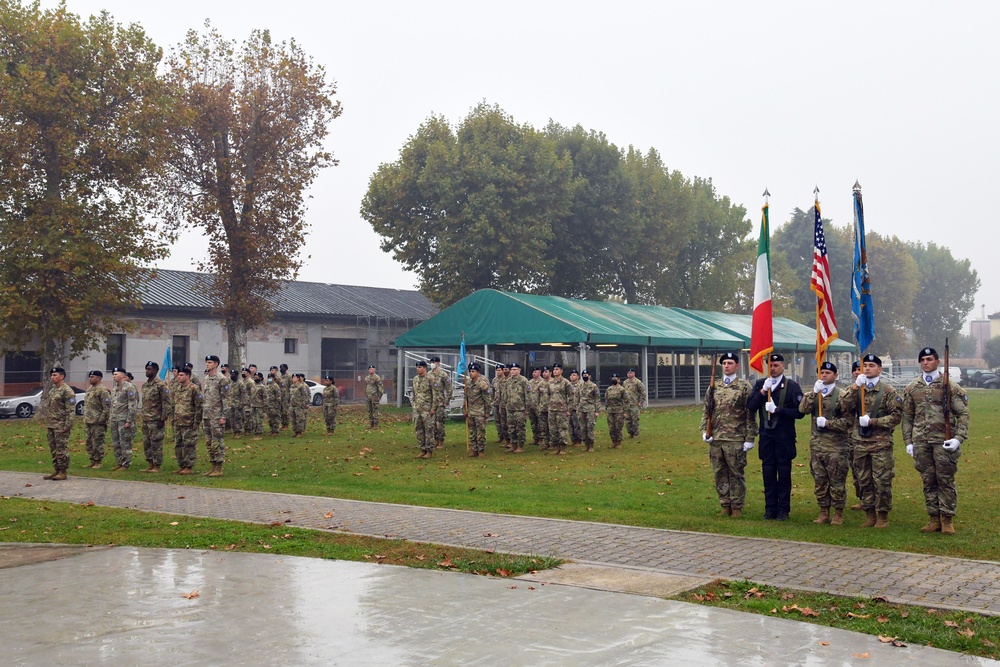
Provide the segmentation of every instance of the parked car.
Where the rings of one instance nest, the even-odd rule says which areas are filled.
[[[979,375],[976,386],[984,388],[995,389],[1000,388],[1000,373],[986,371],[976,375]]]
[[[323,392],[324,386],[311,380],[306,380],[305,383],[309,387],[311,404],[314,406],[319,406],[323,405],[324,398],[323,397]]]
[[[0,399],[0,418],[16,417],[21,418],[28,418],[38,409],[41,397],[42,387],[39,386],[20,396]],[[70,386],[76,396],[76,414],[82,417],[84,404],[85,390]]]

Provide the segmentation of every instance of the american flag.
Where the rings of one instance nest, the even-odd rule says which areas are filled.
[[[838,339],[838,332],[831,297],[832,292],[826,242],[822,224],[820,206],[817,199],[814,208],[815,217],[814,234],[814,260],[812,270],[810,286],[817,296],[816,315],[817,346],[816,350],[817,370],[825,358],[827,348],[833,340]]]

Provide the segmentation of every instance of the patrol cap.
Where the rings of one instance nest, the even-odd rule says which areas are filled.
[[[865,355],[862,359],[863,362],[876,363],[880,368],[882,365],[882,361],[879,357],[874,354],[869,354]]]
[[[121,367],[114,367],[111,372],[114,373],[118,372],[122,373],[126,373],[125,369]],[[62,369],[53,369],[52,373],[53,372],[63,372]]]
[[[720,355],[719,363],[721,364],[723,361],[728,360],[734,361],[737,364],[739,364],[739,354],[732,352],[727,352]]]
[[[860,361],[854,361],[852,364],[852,368],[851,366],[852,371],[859,370],[860,370]]]
[[[427,362],[422,360],[416,362],[416,367],[422,367],[426,368],[427,366]]]
[[[155,362],[150,360],[146,362],[145,367],[145,368],[149,368],[151,367],[156,369],[159,370],[159,365]]]
[[[66,375],[65,369],[61,367],[54,367],[50,369],[49,374],[58,373],[64,376]]]
[[[919,352],[918,356],[918,360],[924,357],[931,356],[935,359],[939,359],[939,356],[937,352],[934,348],[926,347]]]
[[[779,353],[774,353],[770,355],[769,356],[769,361],[772,362],[778,361],[779,362],[783,362],[785,361],[783,356]]]
[[[481,368],[479,364],[474,362],[475,363],[470,364],[468,368],[469,371],[474,371],[481,372]]]
[[[825,361],[820,365],[820,370],[828,370],[837,373],[838,371],[837,366],[831,362]]]
[[[375,367],[374,365],[370,365],[369,364],[368,369],[375,369]],[[277,368],[273,366],[272,366],[272,368]]]
[[[562,365],[559,363],[555,363],[551,366],[553,370],[559,368],[557,369],[562,369]]]
[[[216,363],[220,363],[220,359],[218,356],[214,355],[208,355],[205,357],[205,361],[211,361]]]
[[[93,370],[88,373],[88,377],[96,377],[103,378],[103,373],[99,370]]]
[[[429,361],[433,363],[435,362],[439,363],[440,362],[440,358],[438,356],[434,356],[429,359]]]

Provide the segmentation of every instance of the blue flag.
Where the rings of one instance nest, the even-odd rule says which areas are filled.
[[[166,348],[165,356],[158,375],[161,380],[165,380],[169,371],[172,366],[172,353],[171,346],[168,344]]]
[[[855,339],[862,354],[875,338],[875,328],[873,303],[866,251],[863,206],[860,186],[856,183],[854,189],[854,239],[855,243],[851,298],[852,312]]]
[[[466,350],[464,338],[461,342],[458,363],[456,367],[456,378],[461,375],[465,374],[467,370],[466,355]]]

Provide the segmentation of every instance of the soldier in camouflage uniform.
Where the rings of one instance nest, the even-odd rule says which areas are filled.
[[[270,435],[275,435],[279,433],[281,424],[282,389],[280,380],[278,376],[278,367],[272,366],[269,373],[268,382],[266,388],[266,409]]]
[[[536,390],[538,410],[539,442],[539,447],[542,451],[550,449],[549,430],[548,422],[549,414],[549,381],[551,377],[551,370],[547,367],[543,367],[541,377],[541,382],[537,385]]]
[[[929,515],[929,522],[919,530],[927,533],[939,531],[943,534],[955,534],[953,519],[957,505],[957,493],[954,480],[960,455],[960,445],[967,440],[969,422],[968,397],[964,389],[949,377],[951,438],[945,432],[946,420],[944,410],[946,399],[945,378],[938,369],[939,357],[935,349],[927,347],[920,351],[919,358],[922,375],[908,384],[903,393],[902,428],[907,453],[913,457],[916,469],[922,478],[926,509]]]
[[[595,428],[597,416],[600,410],[601,400],[599,389],[595,383],[591,382],[591,377],[588,371],[584,369],[577,394],[578,412],[582,430],[581,437],[587,452],[593,451],[595,440]]]
[[[292,380],[290,404],[291,414],[291,422],[294,434],[293,437],[302,437],[307,427],[307,420],[308,410],[311,400],[309,389],[305,382],[305,375],[301,373],[293,374]]]
[[[706,393],[701,427],[704,441],[709,444],[709,455],[716,490],[723,515],[741,517],[746,498],[745,472],[747,453],[752,447],[758,431],[758,425],[753,412],[746,405],[754,387],[746,380],[739,377],[739,352],[727,352],[720,357],[723,374],[722,383],[717,383],[714,391],[710,388]],[[712,433],[707,432],[709,416],[712,421]]]
[[[365,393],[367,405],[370,428],[377,428],[379,425],[379,405],[384,392],[383,384],[381,378],[377,373],[374,365],[368,366],[368,373],[365,378]]]
[[[172,394],[173,410],[172,416],[175,445],[175,456],[179,467],[175,474],[192,475],[196,460],[199,426],[202,422],[203,412],[203,396],[200,388],[192,383],[190,369],[183,368],[179,371]]]
[[[499,443],[506,443],[508,437],[504,420],[505,415],[502,412],[502,387],[504,380],[504,364],[497,364],[495,374],[491,387],[491,398],[494,422],[497,432]]]
[[[635,438],[639,436],[640,422],[640,411],[646,400],[647,394],[645,386],[639,379],[635,377],[635,370],[631,368],[627,372],[627,379],[622,383],[628,397],[626,416],[626,427],[630,438]]]
[[[568,439],[569,405],[571,398],[571,387],[569,382],[562,374],[561,364],[553,364],[552,377],[549,381],[549,439],[550,447],[555,447],[553,454],[565,454]]]
[[[847,432],[849,451],[849,466],[857,503],[851,506],[850,509],[858,511],[862,510],[861,501],[861,492],[858,480],[858,476],[854,462],[854,453],[857,435],[857,430],[849,426]],[[854,361],[852,364],[852,384],[856,381],[858,376],[862,374],[860,361]]]
[[[113,368],[114,387],[111,392],[112,396],[110,411],[111,438],[117,466],[111,471],[119,471],[129,469],[132,461],[132,452],[139,401],[138,393],[133,384],[127,380],[126,371],[122,368]]]
[[[436,447],[442,447],[446,436],[445,429],[445,423],[452,394],[452,382],[447,372],[440,368],[440,357],[435,356],[430,359],[432,368],[427,375],[432,376],[435,389],[436,400],[435,407],[435,438]]]
[[[323,392],[323,404],[324,418],[326,429],[328,435],[333,435],[335,431],[337,412],[340,401],[339,390],[333,382],[332,376],[326,375],[321,379],[321,383],[324,387]]]
[[[111,396],[110,392],[103,384],[103,373],[97,369],[88,373],[88,379],[90,386],[87,390],[84,402],[84,421],[87,435],[86,446],[90,461],[84,467],[100,470],[105,452],[105,439],[109,421]]]
[[[264,383],[264,378],[262,372],[255,372],[253,376],[253,383],[248,391],[249,400],[246,414],[247,432],[253,434],[253,440],[261,440],[263,435],[263,430],[265,415],[265,410],[267,402],[266,387]]]
[[[873,354],[863,356],[863,373],[843,395],[840,406],[843,415],[851,420],[851,428],[858,431],[855,441],[854,462],[862,497],[861,502],[867,517],[864,527],[888,528],[888,514],[892,507],[892,481],[894,477],[893,430],[900,423],[902,415],[902,398],[893,387],[881,379],[881,359]],[[860,400],[864,390],[864,402]]]
[[[230,374],[231,390],[231,412],[228,420],[234,435],[239,435],[243,433],[244,429],[244,425],[243,421],[245,394],[247,387],[245,381],[248,370],[244,367],[239,374]]]
[[[582,443],[582,428],[579,413],[579,398],[578,393],[580,381],[580,376],[576,369],[572,369],[569,378],[571,389],[571,395],[569,405],[570,410],[569,425],[569,435],[571,444],[576,446]]]
[[[627,399],[627,394],[620,383],[620,376],[614,372],[611,376],[611,384],[605,392],[605,404],[610,438],[612,443],[612,448],[620,448],[622,443],[622,431],[624,424]]]
[[[189,362],[184,364],[184,368],[188,369],[189,371],[190,382],[196,386],[199,390],[203,389],[201,380],[195,373],[193,369],[193,363]]]
[[[479,364],[474,363],[469,366],[465,387],[466,420],[469,431],[470,450],[469,457],[485,457],[486,439],[486,425],[491,411],[490,386],[486,379],[482,377]]]
[[[532,371],[532,378],[528,381],[529,389],[527,407],[527,415],[530,422],[533,438],[533,444],[537,446],[541,443],[541,436],[539,423],[538,390],[538,386],[541,382],[541,369],[535,368]]]
[[[412,381],[412,415],[417,442],[421,452],[416,458],[428,459],[432,457],[435,448],[434,435],[434,398],[432,384],[427,372],[427,363],[419,360],[416,364],[416,375]]]
[[[510,367],[511,376],[506,381],[504,388],[504,393],[507,403],[507,420],[509,444],[507,450],[514,453],[523,453],[523,448],[526,440],[525,419],[525,411],[529,398],[530,389],[528,381],[521,373],[520,365],[514,362]]]
[[[54,473],[43,476],[43,479],[58,481],[67,479],[67,472],[70,461],[68,448],[70,435],[76,408],[75,392],[65,382],[65,370],[60,367],[50,369],[50,379],[52,384],[41,403],[41,411],[47,426],[47,438],[53,463]]]
[[[279,367],[280,372],[278,378],[282,389],[281,422],[281,429],[284,430],[288,428],[290,424],[291,414],[291,399],[292,375],[288,373],[288,365],[283,363]]]
[[[141,393],[144,455],[147,461],[148,468],[140,472],[149,473],[159,473],[163,463],[163,445],[165,433],[165,423],[170,419],[172,412],[172,399],[167,385],[158,377],[159,367],[155,361],[147,361],[145,368],[146,381],[143,385]]]
[[[210,477],[220,477],[224,474],[222,470],[225,459],[225,447],[224,440],[225,426],[230,409],[230,384],[227,378],[220,373],[218,368],[220,363],[219,356],[210,355],[205,358],[206,374],[203,383],[202,393],[204,401],[203,406],[203,428],[212,469],[203,475]]]
[[[846,436],[851,423],[840,414],[839,403],[842,392],[836,385],[838,370],[832,362],[823,362],[820,367],[820,375],[811,392],[805,393],[798,409],[802,414],[811,415],[810,468],[815,483],[815,495],[821,513],[812,523],[842,525],[844,508],[846,504],[846,480],[849,468],[850,447]],[[833,513],[832,519],[830,513],[832,507]]]

